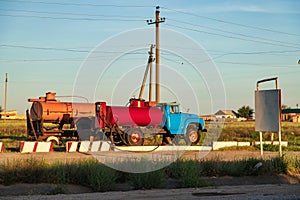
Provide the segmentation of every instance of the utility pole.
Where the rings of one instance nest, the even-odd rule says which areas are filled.
[[[6,119],[6,110],[7,112],[6,108],[7,109],[6,105],[7,107],[6,103],[7,105],[7,92],[8,78],[8,73],[6,73],[5,85],[4,100],[4,117],[5,115],[4,119]]]
[[[139,99],[142,100],[142,98],[144,90],[147,77],[149,69],[150,71],[149,88],[149,102],[151,102],[152,96],[152,63],[154,59],[153,58],[153,51],[154,45],[151,45],[149,53],[149,56],[146,68],[143,79],[139,95]]]
[[[153,55],[153,51],[154,45],[151,45],[150,51],[149,54],[150,54],[149,67],[150,72],[149,79],[149,102],[153,101],[152,100],[152,72],[153,70],[152,71],[153,66],[152,68],[152,63],[154,60]]]
[[[156,5],[155,20],[153,23],[152,20],[147,20],[148,25],[155,24],[156,30],[156,90],[156,103],[159,103],[160,101],[160,49],[159,26],[160,23],[165,22],[165,18],[160,18],[160,13],[159,8],[161,7],[157,6]]]

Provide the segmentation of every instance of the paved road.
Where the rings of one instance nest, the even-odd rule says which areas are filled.
[[[145,200],[158,199],[162,200],[177,199],[187,199],[191,200],[196,199],[220,199],[224,200],[228,199],[232,200],[239,199],[267,199],[265,200],[272,199],[300,199],[300,185],[298,184],[294,185],[279,184],[275,185],[254,185],[232,186],[210,187],[207,188],[185,189],[142,190],[119,192],[93,193],[75,194],[44,195],[22,196],[0,197],[1,200],[60,200],[82,200],[103,199],[107,200],[124,199],[137,200],[141,199]]]

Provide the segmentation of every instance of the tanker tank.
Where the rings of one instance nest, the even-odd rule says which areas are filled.
[[[55,99],[55,93],[50,93],[50,92],[46,94],[46,97],[41,97],[37,99],[32,98],[27,100],[30,102],[33,102],[30,111],[30,116],[33,121],[42,120],[45,122],[55,122],[59,123],[63,121],[67,124],[70,119],[74,119],[84,117],[94,117],[95,115],[95,104],[93,103],[83,103],[61,102]]]
[[[157,127],[161,125],[162,125],[163,119],[163,114],[162,112],[159,108],[155,107],[131,107],[111,106],[107,106],[107,120],[113,125],[115,124],[119,126],[150,126]]]

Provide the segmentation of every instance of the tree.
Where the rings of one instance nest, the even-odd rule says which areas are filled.
[[[238,109],[238,116],[241,117],[248,118],[252,118],[253,116],[253,109],[249,106],[245,106],[246,105],[242,106],[242,107]]]

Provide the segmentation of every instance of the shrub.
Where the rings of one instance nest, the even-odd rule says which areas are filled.
[[[129,180],[132,185],[134,188],[135,189],[144,189],[161,188],[164,186],[166,177],[165,173],[163,169],[144,173],[133,173],[129,174]]]
[[[209,186],[213,185],[213,183],[209,181],[205,180],[201,178],[201,172],[200,163],[197,161],[187,160],[189,161],[183,161],[182,165],[181,166],[181,177],[183,181],[183,187],[200,187]]]
[[[89,185],[93,190],[94,191],[99,192],[103,192],[112,190],[114,187],[117,176],[116,170],[110,168],[104,165],[97,162],[90,164],[88,171],[88,177],[87,177]]]

